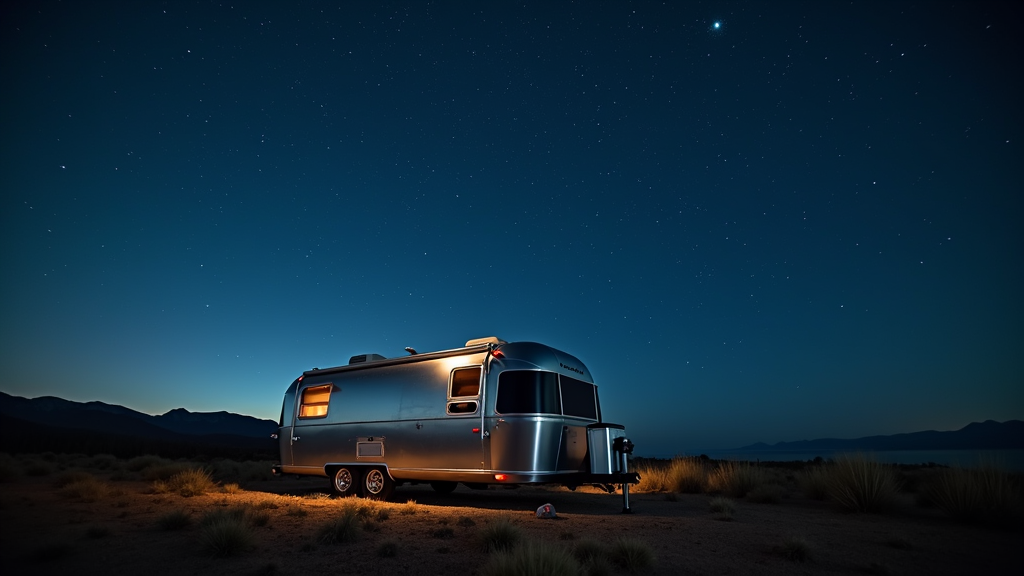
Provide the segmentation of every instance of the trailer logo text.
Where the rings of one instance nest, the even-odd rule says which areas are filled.
[[[567,370],[583,375],[584,373],[581,369],[571,366],[566,365],[560,362],[560,367],[566,370]]]

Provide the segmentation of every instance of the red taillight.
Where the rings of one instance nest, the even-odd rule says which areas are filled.
[[[471,432],[475,434],[480,432],[480,428],[473,428]]]
[[[495,350],[492,354],[494,358],[500,359],[504,357],[504,353],[499,350]]]
[[[494,477],[496,481],[505,481],[508,477],[504,474],[495,474]]]

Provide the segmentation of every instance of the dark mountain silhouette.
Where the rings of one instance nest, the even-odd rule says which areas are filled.
[[[35,452],[42,451],[65,452],[110,453],[119,456],[133,456],[147,453],[178,457],[203,455],[212,456],[254,456],[258,453],[264,458],[275,458],[276,442],[269,436],[277,431],[277,422],[227,412],[193,413],[183,409],[176,409],[159,416],[148,415],[125,407],[98,402],[80,403],[53,397],[29,399],[0,392],[0,450],[11,452]]]
[[[768,451],[786,451],[803,452],[819,450],[845,450],[849,451],[860,450],[880,451],[903,450],[961,450],[1024,449],[1024,421],[1014,420],[1000,423],[992,420],[979,423],[975,422],[955,431],[927,431],[881,436],[873,436],[854,439],[836,439],[832,438],[786,442],[780,442],[771,445],[761,442],[736,449],[745,452]]]

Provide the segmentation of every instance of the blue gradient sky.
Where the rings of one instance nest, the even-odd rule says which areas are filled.
[[[972,421],[1024,419],[1024,202],[1022,10],[1015,3],[524,3],[345,3],[30,2],[3,8],[0,177],[2,203],[0,390],[18,395],[106,401],[148,412],[225,410],[276,419],[285,387],[305,369],[345,363],[352,354],[448,349],[482,335],[543,342],[579,356],[598,380],[607,419],[625,424],[643,456],[768,442],[958,428]]]

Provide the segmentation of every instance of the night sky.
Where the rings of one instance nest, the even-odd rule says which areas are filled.
[[[2,9],[0,180],[2,195],[0,390],[16,395],[118,403],[147,413],[224,410],[277,420],[284,390],[304,369],[344,364],[355,353],[401,356],[406,345],[423,352],[459,347],[473,337],[537,341],[565,350],[587,363],[599,386],[606,420],[624,424],[642,456],[770,442],[959,428],[973,421],[1024,419],[1024,26],[1019,2],[716,2],[438,3],[133,2],[22,2]]]

